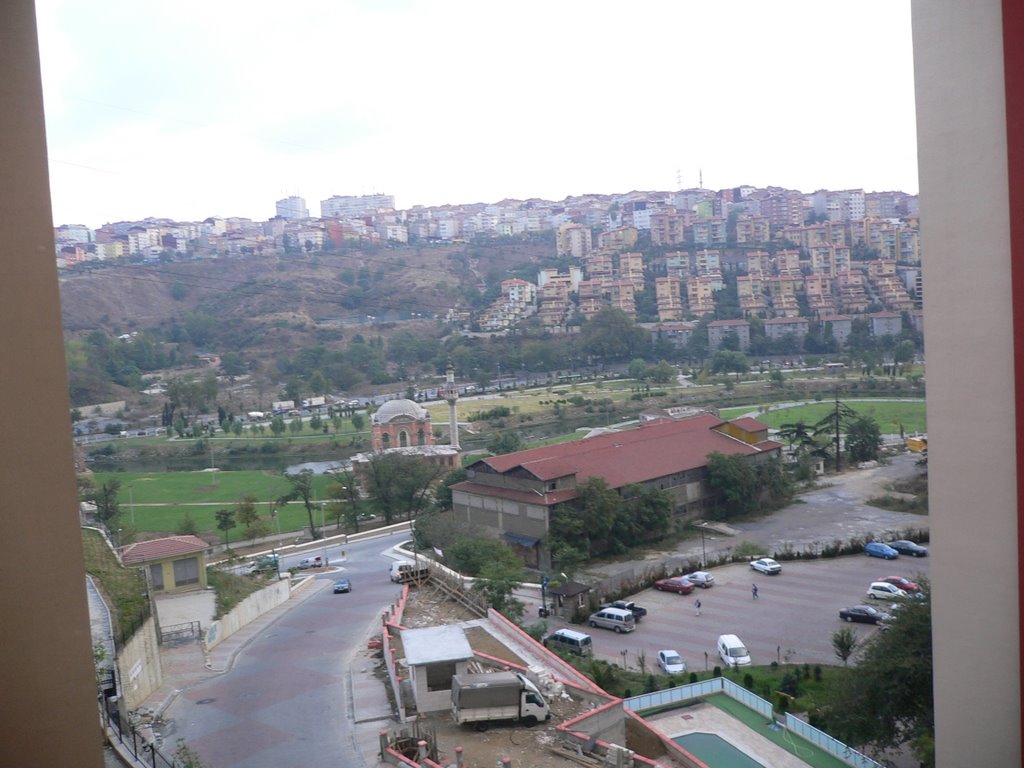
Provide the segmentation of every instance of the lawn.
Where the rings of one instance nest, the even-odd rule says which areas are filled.
[[[909,400],[891,401],[867,399],[865,400],[846,400],[842,401],[859,414],[872,417],[878,424],[883,434],[899,433],[901,424],[906,434],[926,432],[926,409],[924,400]],[[823,402],[764,411],[760,408],[774,406],[760,406],[732,407],[719,411],[722,418],[732,419],[750,412],[758,412],[756,418],[772,428],[777,428],[786,423],[794,423],[799,420],[812,425],[827,415],[834,407],[834,403],[823,401]]]
[[[258,510],[263,517],[269,516],[269,503],[287,493],[291,486],[281,474],[258,471],[191,472],[143,473],[95,473],[97,487],[111,478],[121,481],[119,497],[122,525],[130,525],[140,532],[175,532],[187,511],[199,530],[218,533],[215,514],[218,509],[228,508],[248,494],[255,495],[259,503]],[[279,527],[281,531],[298,530],[309,525],[307,512],[302,502],[292,502],[279,510],[275,530]],[[317,475],[314,479],[315,499],[326,499],[331,478]],[[238,541],[242,534],[241,527],[230,530],[229,541]],[[325,521],[330,529],[332,517],[328,514]],[[315,512],[315,523],[320,524],[320,514]]]

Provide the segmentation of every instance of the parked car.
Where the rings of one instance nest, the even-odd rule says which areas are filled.
[[[917,583],[903,577],[895,576],[888,576],[881,579],[880,581],[889,583],[909,593],[916,593],[920,591],[920,587]]]
[[[348,593],[352,591],[351,581],[347,578],[340,578],[335,581],[333,591],[335,594],[342,593]]]
[[[927,548],[908,540],[897,540],[888,542],[888,546],[901,554],[907,554],[916,557],[923,557],[928,555],[928,550]]]
[[[323,558],[319,556],[311,558],[305,558],[300,561],[297,566],[300,569],[318,568],[323,566]]]
[[[891,615],[882,612],[873,607],[865,605],[857,605],[839,610],[839,618],[848,622],[857,622],[875,624],[891,620]]]
[[[592,638],[588,635],[571,629],[558,629],[543,638],[542,643],[545,648],[560,649],[566,652],[581,656],[592,655]]]
[[[686,672],[686,664],[675,650],[660,650],[657,655],[658,664],[666,674],[681,674]]]
[[[626,633],[634,631],[636,627],[636,619],[630,611],[618,608],[608,607],[590,614],[588,621],[590,627],[611,629],[617,633]]]
[[[714,577],[711,573],[704,571],[698,571],[684,576],[696,586],[706,589],[714,585]]]
[[[647,609],[637,604],[633,601],[625,600],[616,600],[603,608],[611,607],[626,610],[632,613],[637,623],[648,613]]]
[[[656,590],[674,592],[685,595],[693,592],[694,584],[684,577],[670,577],[663,579],[657,580],[654,585]]]
[[[748,666],[752,663],[751,658],[747,649],[740,639],[735,634],[727,634],[719,636],[717,643],[717,648],[719,655],[723,662],[727,667],[734,668],[741,666]]]
[[[782,567],[778,562],[771,558],[761,558],[750,563],[751,568],[766,575],[777,575],[781,573]]]
[[[886,559],[895,559],[899,556],[899,552],[888,545],[881,542],[870,542],[865,545],[864,551],[866,555]]]
[[[867,591],[867,597],[875,599],[885,599],[890,600],[908,597],[907,592],[887,582],[872,582]]]

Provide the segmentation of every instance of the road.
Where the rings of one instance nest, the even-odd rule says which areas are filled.
[[[365,768],[360,755],[352,746],[352,708],[347,685],[347,668],[355,649],[361,648],[379,623],[382,607],[398,597],[399,589],[387,579],[389,559],[383,554],[400,539],[396,534],[346,545],[347,560],[341,565],[339,547],[331,559],[341,570],[317,578],[316,593],[290,610],[253,641],[236,658],[231,670],[179,695],[165,713],[167,743],[185,739],[203,758],[205,763],[216,768],[261,768],[265,766],[331,765],[346,768]],[[332,591],[333,579],[344,575],[353,581],[353,593],[335,595]]]

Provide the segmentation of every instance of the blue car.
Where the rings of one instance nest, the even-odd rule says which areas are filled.
[[[866,555],[886,559],[896,559],[899,555],[897,550],[881,542],[871,542],[866,544],[864,550]]]

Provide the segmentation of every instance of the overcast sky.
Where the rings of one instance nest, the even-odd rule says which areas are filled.
[[[277,199],[294,193],[305,198],[313,216],[329,195],[393,194],[399,207],[537,197],[556,200],[586,192],[610,193],[697,186],[701,171],[705,188],[778,185],[809,192],[820,188],[918,191],[909,0],[652,0],[645,3],[508,0],[172,0],[37,0],[55,223],[99,224],[153,216],[197,221],[212,215],[269,219]]]

